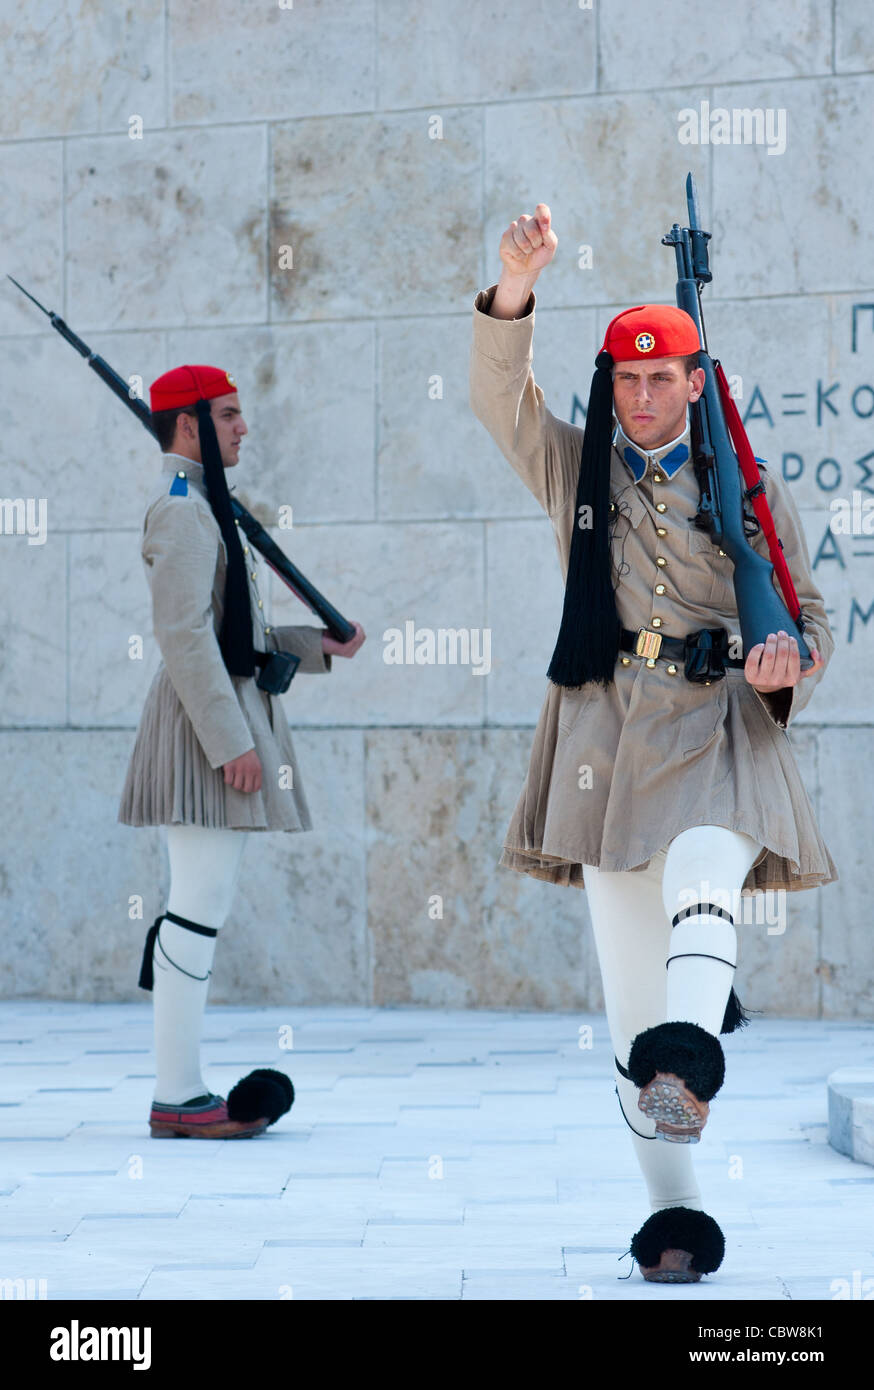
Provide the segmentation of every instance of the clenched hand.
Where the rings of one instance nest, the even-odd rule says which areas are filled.
[[[753,647],[745,660],[744,673],[747,680],[755,689],[764,693],[771,692],[796,685],[801,679],[814,674],[823,667],[823,662],[818,650],[811,645],[809,651],[815,663],[803,673],[800,668],[800,658],[797,640],[781,630],[769,635],[765,643],[760,643]]]
[[[551,228],[551,211],[546,203],[537,203],[534,216],[524,215],[513,221],[502,236],[499,253],[504,266],[512,274],[530,275],[539,273],[553,258],[557,245],[557,236]]]
[[[260,791],[262,784],[262,766],[254,748],[223,765],[225,783],[244,793],[250,793]]]

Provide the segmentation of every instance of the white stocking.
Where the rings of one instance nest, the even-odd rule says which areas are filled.
[[[741,887],[762,846],[746,834],[716,826],[699,826],[684,831],[673,840],[667,850],[662,883],[663,907],[670,921],[681,911],[709,903],[730,914],[727,918],[713,912],[695,912],[685,916],[672,928],[667,969],[666,1020],[692,1021],[714,1035],[719,1035],[734,976],[737,947],[734,921],[739,914]]]
[[[203,1015],[209,986],[209,976],[217,939],[165,919],[160,925],[153,955],[153,986],[156,1075],[154,1099],[167,1104],[181,1104],[209,1092],[201,1076],[200,1047]],[[167,910],[198,925],[217,931],[228,917],[248,832],[186,825],[165,826],[171,878]]]
[[[654,856],[646,870],[635,872],[607,872],[585,864],[586,893],[600,968],[609,1030],[615,1059],[626,1067],[632,1039],[641,1031],[665,1021],[666,993],[665,962],[670,942],[670,925],[665,919],[661,898],[662,853]],[[638,1109],[639,1089],[615,1068],[615,1081],[622,1113],[647,1187],[652,1211],[678,1204],[701,1210],[701,1196],[692,1165],[690,1146],[664,1143],[655,1138],[655,1123]]]
[[[685,831],[652,857],[645,871],[608,872],[585,864],[586,893],[601,973],[608,1024],[615,1057],[625,1068],[632,1040],[640,1032],[668,1020],[690,1020],[718,1035],[732,982],[736,948],[733,923],[713,913],[687,916],[673,930],[670,922],[677,912],[702,900],[715,903],[734,915],[741,886],[761,847],[745,834],[705,825]],[[637,1108],[638,1088],[616,1069],[616,1089],[654,1210],[679,1204],[701,1210],[701,1196],[693,1170],[691,1146],[655,1140],[655,1124]],[[703,953],[667,965],[668,957],[693,951]],[[729,965],[705,957],[723,956]]]

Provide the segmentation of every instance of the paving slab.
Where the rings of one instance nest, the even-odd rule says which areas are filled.
[[[829,1144],[828,1077],[874,1066],[874,1028],[828,1021],[766,1020],[726,1039],[727,1078],[693,1158],[705,1205],[726,1234],[726,1258],[718,1271],[693,1287],[647,1285],[628,1254],[629,1239],[650,1213],[645,1187],[615,1098],[612,1056],[604,1016],[491,1011],[330,1008],[216,1008],[207,1014],[203,1047],[205,1082],[221,1094],[252,1066],[275,1066],[294,1079],[295,1105],[276,1125],[253,1141],[153,1141],[146,1123],[154,1084],[150,1009],[137,1003],[101,1005],[29,1000],[0,1003],[0,1277],[44,1279],[49,1299],[105,1300],[662,1300],[816,1301],[874,1288],[874,1171]],[[283,1052],[277,1038],[290,1021],[296,1046]],[[577,1046],[582,1023],[592,1027],[592,1049]]]

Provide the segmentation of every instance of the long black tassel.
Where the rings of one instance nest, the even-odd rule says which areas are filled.
[[[720,1030],[720,1034],[728,1034],[748,1025],[750,1020],[748,1011],[742,1006],[734,989],[732,988],[727,1002],[722,1025]]]
[[[220,527],[225,544],[227,560],[223,614],[219,642],[226,668],[231,675],[252,676],[255,670],[251,604],[242,545],[233,515],[229,493],[208,399],[196,401],[204,475],[204,482],[212,511]]]
[[[161,924],[164,919],[164,914],[158,916],[153,924],[148,930],[146,937],[138,982],[139,987],[149,991],[153,990],[153,952],[156,938]]]
[[[554,684],[574,689],[592,680],[606,685],[614,679],[621,626],[617,611],[612,572],[608,520],[610,493],[610,462],[613,422],[612,355],[604,350],[598,354],[590,391],[582,449],[573,529],[561,625],[547,675]],[[592,527],[578,524],[589,519],[580,508],[591,508]]]

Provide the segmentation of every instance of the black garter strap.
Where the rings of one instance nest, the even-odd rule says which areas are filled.
[[[619,1093],[617,1088],[615,1088],[616,1093],[622,1115],[628,1127],[639,1137],[649,1140],[655,1140],[657,1135],[645,1135],[636,1130],[630,1123],[625,1113]]]
[[[630,1123],[625,1113],[617,1086],[615,1090],[620,1109],[627,1126],[639,1137],[646,1139],[655,1139],[656,1135],[645,1135],[636,1130]],[[614,1056],[614,1060],[616,1068],[625,1079],[632,1081],[633,1079],[627,1069],[619,1062],[618,1058]]]
[[[139,987],[151,991],[153,987],[153,953],[161,922],[167,919],[200,935],[217,937],[217,929],[207,927],[180,916],[169,910],[157,917],[147,933],[138,983]],[[169,958],[161,948],[166,958],[178,969],[192,978],[201,980],[208,977],[197,977],[184,970]]]
[[[666,969],[672,961],[689,957],[693,957],[706,958],[720,961],[736,970],[736,963],[728,961],[725,958],[717,957],[708,953],[693,953],[681,953],[677,955],[669,957],[666,962]]]
[[[715,904],[699,902],[678,912],[672,919],[672,927],[677,925],[684,918],[695,915],[718,915],[734,923],[733,915]]]
[[[690,916],[705,915],[705,914],[721,916],[733,923],[733,916],[716,904],[699,902],[677,913],[672,920],[672,927],[676,926],[681,920]],[[736,963],[705,953],[690,952],[692,953],[683,953],[667,958],[666,967],[674,960],[693,956],[718,960],[736,970]]]

